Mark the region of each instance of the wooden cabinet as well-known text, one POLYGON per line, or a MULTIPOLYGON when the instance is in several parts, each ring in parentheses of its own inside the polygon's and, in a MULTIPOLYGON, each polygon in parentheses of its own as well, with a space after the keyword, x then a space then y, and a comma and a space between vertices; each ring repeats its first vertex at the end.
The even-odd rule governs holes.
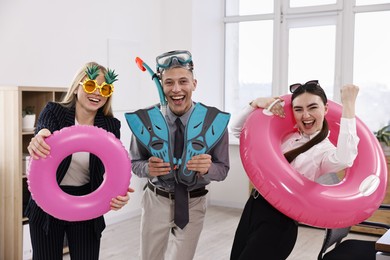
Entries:
POLYGON ((27 188, 27 180, 23 165, 23 154, 28 154, 27 147, 34 134, 33 128, 25 131, 22 128, 22 110, 28 106, 33 107, 37 120, 40 112, 49 101, 59 101, 68 88, 41 87, 5 86, 0 86, 0 196, 1 200, 0 205, 0 259, 12 259, 17 260, 22 259, 23 253, 23 223, 28 223, 28 219, 23 216, 24 207, 28 200, 30 195, 27 188))
MULTIPOLYGON (((379 222, 383 223, 390 224, 390 211, 377 210, 368 220, 370 221, 379 222)), ((351 228, 353 232, 354 231, 364 233, 382 235, 387 231, 383 229, 378 229, 359 226, 355 226, 351 228)), ((390 204, 390 179, 388 178, 387 188, 385 197, 383 201, 384 204, 390 204)), ((387 163, 388 175, 390 172, 390 156, 385 157, 387 158, 387 163)))

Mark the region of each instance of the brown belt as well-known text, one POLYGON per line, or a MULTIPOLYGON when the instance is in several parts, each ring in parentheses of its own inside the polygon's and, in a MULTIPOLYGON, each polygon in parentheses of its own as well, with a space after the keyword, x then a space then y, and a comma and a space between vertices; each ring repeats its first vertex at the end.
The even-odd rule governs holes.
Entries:
MULTIPOLYGON (((149 180, 146 185, 146 186, 156 194, 170 199, 173 200, 174 200, 174 193, 172 192, 168 192, 161 189, 152 184, 149 180)), ((208 190, 204 187, 190 191, 189 192, 189 197, 192 198, 200 197, 206 195, 208 192, 208 190)))

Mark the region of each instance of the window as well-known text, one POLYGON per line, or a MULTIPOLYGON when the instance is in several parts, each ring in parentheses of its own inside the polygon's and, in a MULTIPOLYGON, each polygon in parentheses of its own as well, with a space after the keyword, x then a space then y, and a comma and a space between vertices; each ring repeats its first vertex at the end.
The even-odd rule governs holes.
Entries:
POLYGON ((390 3, 390 1, 388 0, 356 0, 356 4, 357 6, 361 5, 365 5, 382 4, 386 4, 390 3))
POLYGON ((226 0, 226 15, 230 16, 243 15, 249 15, 260 14, 271 13, 273 12, 274 2, 273 0, 260 0, 262 1, 254 0, 226 0))
POLYGON ((390 10, 383 12, 369 12, 357 13, 355 22, 354 55, 354 81, 360 88, 360 90, 356 112, 370 128, 374 131, 390 123, 390 93, 390 79, 389 75, 390 67, 390 36, 388 32, 388 26, 390 23, 390 10))
POLYGON ((333 99, 333 94, 335 63, 335 45, 336 29, 334 25, 327 25, 325 26, 313 26, 301 28, 296 28, 290 29, 289 36, 289 46, 288 50, 289 55, 288 62, 288 78, 290 83, 303 83, 310 80, 318 80, 325 91, 329 99, 333 99))
POLYGON ((314 1, 308 0, 290 0, 290 7, 299 7, 316 6, 330 4, 335 4, 336 2, 336 0, 318 0, 314 1))
POLYGON ((357 103, 357 115, 373 131, 390 122, 390 102, 384 102, 380 100, 390 100, 390 79, 387 74, 390 67, 390 36, 387 32, 390 21, 390 0, 358 0, 354 1, 328 0, 311 1, 305 0, 277 0, 273 1, 239 0, 226 0, 225 28, 225 110, 234 114, 255 97, 287 94, 289 84, 317 79, 326 91, 329 99, 340 102, 339 90, 341 85, 353 83, 361 87, 357 103))
POLYGON ((257 21, 253 22, 248 22, 228 24, 226 27, 226 33, 227 37, 226 44, 226 57, 230 62, 226 63, 225 69, 226 79, 225 83, 228 99, 226 99, 227 106, 233 108, 242 107, 256 96, 270 96, 272 93, 272 59, 273 45, 272 43, 273 25, 272 21, 257 21), (255 34, 252 32, 258 32, 255 34))

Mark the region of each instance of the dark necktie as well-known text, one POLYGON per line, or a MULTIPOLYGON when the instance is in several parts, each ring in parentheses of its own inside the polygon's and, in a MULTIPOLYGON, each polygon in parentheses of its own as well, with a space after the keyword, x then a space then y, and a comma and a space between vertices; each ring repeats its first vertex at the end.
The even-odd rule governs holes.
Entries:
MULTIPOLYGON (((175 190, 174 194, 175 198, 174 219, 175 224, 182 229, 186 226, 189 220, 188 199, 188 195, 187 186, 181 183, 175 183, 175 190)), ((178 160, 181 158, 183 150, 184 142, 184 127, 179 117, 175 121, 177 128, 175 133, 174 142, 174 157, 178 160)))

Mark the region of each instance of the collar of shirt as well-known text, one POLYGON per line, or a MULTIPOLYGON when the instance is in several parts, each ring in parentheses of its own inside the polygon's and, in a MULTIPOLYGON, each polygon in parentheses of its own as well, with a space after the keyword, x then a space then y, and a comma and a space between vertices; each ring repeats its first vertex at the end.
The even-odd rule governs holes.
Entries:
POLYGON ((310 135, 308 135, 304 133, 299 130, 298 131, 300 137, 297 139, 299 140, 303 138, 303 139, 308 141, 312 139, 317 135, 318 135, 320 131, 316 131, 316 132, 310 135))
POLYGON ((194 102, 193 102, 190 109, 184 114, 181 116, 180 117, 175 114, 170 110, 169 105, 167 109, 167 113, 166 117, 169 124, 170 125, 176 124, 175 123, 175 119, 179 117, 181 121, 184 126, 184 128, 187 124, 189 118, 191 114, 194 109, 194 102))
MULTIPOLYGON (((297 129, 296 128, 297 131, 287 136, 282 143, 282 149, 283 153, 285 153, 291 150, 301 146, 309 141, 321 132, 319 131, 315 132, 314 134, 308 135, 303 133, 297 129)), ((330 131, 329 130, 328 137, 330 133, 330 131)))

